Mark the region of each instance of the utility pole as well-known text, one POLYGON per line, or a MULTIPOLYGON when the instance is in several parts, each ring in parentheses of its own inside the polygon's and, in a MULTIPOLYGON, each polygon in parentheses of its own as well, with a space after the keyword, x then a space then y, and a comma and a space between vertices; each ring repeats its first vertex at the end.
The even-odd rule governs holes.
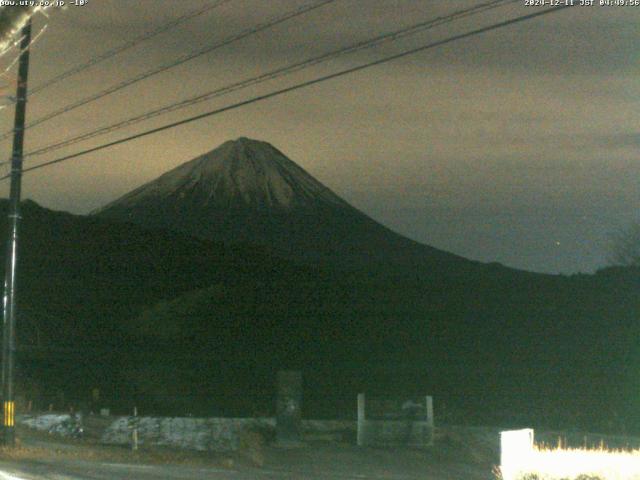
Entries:
POLYGON ((8 222, 9 226, 9 236, 7 248, 3 305, 4 311, 2 351, 2 386, 3 408, 3 444, 10 446, 15 445, 15 409, 13 381, 14 371, 15 339, 16 309, 16 273, 18 254, 18 229, 19 225, 24 134, 26 111, 28 70, 29 66, 29 49, 31 41, 31 20, 22 28, 21 35, 19 64, 16 101, 13 144, 11 162, 11 175, 8 222))

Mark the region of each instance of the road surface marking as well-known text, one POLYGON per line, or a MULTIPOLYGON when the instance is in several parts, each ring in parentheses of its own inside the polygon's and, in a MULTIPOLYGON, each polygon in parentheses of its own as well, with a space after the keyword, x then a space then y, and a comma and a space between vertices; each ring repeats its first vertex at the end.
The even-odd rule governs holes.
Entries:
POLYGON ((5 472, 1 471, 0 470, 0 475, 2 479, 7 480, 25 480, 24 478, 15 476, 5 472))

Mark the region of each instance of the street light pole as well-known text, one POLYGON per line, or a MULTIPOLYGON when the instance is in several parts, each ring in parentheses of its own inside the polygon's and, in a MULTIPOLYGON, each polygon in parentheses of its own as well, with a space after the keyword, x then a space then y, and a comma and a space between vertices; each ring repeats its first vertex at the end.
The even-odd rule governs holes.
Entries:
POLYGON ((2 352, 2 386, 3 408, 3 444, 11 446, 15 445, 15 410, 13 378, 14 373, 16 307, 16 273, 18 254, 18 230, 19 224, 24 135, 26 111, 28 70, 29 66, 29 49, 31 41, 31 20, 22 28, 21 35, 19 64, 14 127, 14 135, 11 162, 11 177, 9 207, 9 237, 7 248, 3 305, 4 312, 2 352))

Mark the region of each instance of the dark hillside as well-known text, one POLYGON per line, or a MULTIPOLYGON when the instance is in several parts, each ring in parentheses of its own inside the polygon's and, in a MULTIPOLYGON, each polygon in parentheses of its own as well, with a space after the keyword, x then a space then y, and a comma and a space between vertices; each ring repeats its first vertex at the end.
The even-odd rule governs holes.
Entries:
POLYGON ((622 418, 637 429, 639 347, 640 272, 636 269, 607 269, 595 275, 561 276, 535 275, 488 264, 464 274, 402 273, 377 268, 347 272, 327 268, 296 266, 249 245, 228 246, 175 233, 46 210, 29 201, 24 204, 19 280, 19 367, 23 377, 40 386, 42 399, 60 391, 73 403, 86 402, 91 388, 99 386, 105 402, 120 410, 134 405, 158 413, 233 414, 265 413, 272 409, 273 379, 278 368, 298 368, 304 370, 307 415, 340 416, 353 414, 353 397, 359 390, 387 395, 433 393, 452 420, 477 423, 534 422, 557 427, 581 424, 607 430, 622 418))

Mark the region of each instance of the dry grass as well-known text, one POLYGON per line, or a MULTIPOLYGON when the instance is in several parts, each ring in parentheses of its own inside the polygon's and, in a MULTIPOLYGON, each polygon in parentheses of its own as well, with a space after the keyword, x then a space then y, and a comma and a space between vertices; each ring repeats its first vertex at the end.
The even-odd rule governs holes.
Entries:
POLYGON ((522 458, 517 461, 518 465, 506 472, 502 471, 502 477, 507 480, 640 480, 640 450, 629 451, 619 450, 610 450, 602 446, 596 449, 584 449, 550 448, 543 446, 536 446, 531 452, 523 454, 522 458))

